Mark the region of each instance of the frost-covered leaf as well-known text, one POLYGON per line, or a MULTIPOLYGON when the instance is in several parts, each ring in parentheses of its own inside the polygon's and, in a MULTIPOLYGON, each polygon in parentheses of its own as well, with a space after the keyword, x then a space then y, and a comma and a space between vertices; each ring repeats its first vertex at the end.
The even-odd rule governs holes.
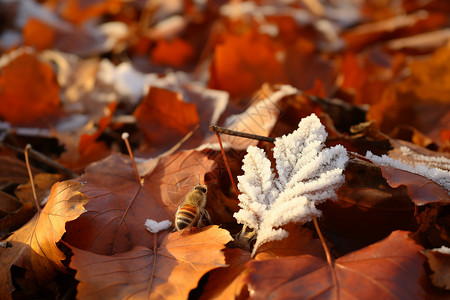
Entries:
POLYGON ((314 114, 301 120, 299 124, 299 129, 288 135, 276 139, 274 153, 278 177, 275 176, 270 163, 263 150, 256 147, 250 146, 243 162, 244 175, 238 177, 239 183, 238 187, 242 193, 239 197, 241 210, 234 215, 238 222, 256 230, 257 238, 254 248, 254 253, 261 244, 269 241, 284 239, 288 233, 280 227, 290 222, 304 223, 321 214, 314 206, 328 199, 336 199, 336 190, 344 181, 343 170, 348 159, 346 149, 340 145, 324 149, 324 142, 327 136, 325 129, 318 118, 314 114))

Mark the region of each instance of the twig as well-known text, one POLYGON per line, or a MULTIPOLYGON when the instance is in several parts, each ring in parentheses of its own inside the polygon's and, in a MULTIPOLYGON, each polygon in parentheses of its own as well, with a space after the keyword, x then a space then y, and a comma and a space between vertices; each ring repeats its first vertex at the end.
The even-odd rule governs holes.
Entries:
POLYGON ((275 142, 275 138, 262 136, 258 135, 240 132, 221 127, 214 125, 209 125, 209 130, 214 132, 217 134, 221 133, 229 135, 241 137, 251 139, 268 142, 273 143, 275 142))
POLYGON ((143 186, 143 179, 139 174, 135 160, 132 152, 131 147, 128 140, 129 135, 127 132, 123 132, 122 134, 122 138, 127 148, 128 153, 130 157, 138 182, 143 186))
MULTIPOLYGON (((29 152, 29 156, 34 159, 39 161, 44 164, 55 169, 60 172, 65 174, 67 177, 72 178, 76 178, 80 176, 80 175, 65 167, 56 161, 49 157, 31 148, 27 151, 29 152)), ((7 148, 11 149, 16 152, 24 155, 24 151, 20 148, 5 143, 1 143, 1 145, 7 148)))
POLYGON ((335 289, 335 293, 336 295, 335 299, 340 299, 339 287, 335 270, 334 263, 327 245, 322 234, 316 217, 314 215, 313 218, 313 222, 318 235, 324 249, 326 255, 327 261, 329 265, 335 289))
POLYGON ((216 132, 216 136, 219 142, 219 143, 224 161, 232 184, 235 191, 236 195, 239 195, 239 191, 233 178, 230 167, 229 166, 227 158, 222 145, 221 139, 219 133, 216 132))
POLYGON ((30 165, 29 161, 29 157, 28 152, 29 152, 31 148, 31 144, 27 144, 24 152, 26 165, 30 180, 30 183, 32 188, 33 198, 34 198, 37 211, 40 212, 41 210, 39 202, 38 202, 35 188, 33 176, 30 165))

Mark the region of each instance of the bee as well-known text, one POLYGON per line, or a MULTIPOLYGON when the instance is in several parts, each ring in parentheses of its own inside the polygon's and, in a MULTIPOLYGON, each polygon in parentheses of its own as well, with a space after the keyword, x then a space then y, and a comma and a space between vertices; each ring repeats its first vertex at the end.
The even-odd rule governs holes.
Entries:
POLYGON ((189 230, 195 225, 200 228, 202 224, 203 217, 206 217, 211 224, 211 220, 209 214, 205 208, 206 202, 206 195, 207 189, 205 185, 200 184, 195 186, 193 190, 186 195, 184 199, 179 206, 175 218, 175 227, 177 231, 184 230, 189 230))

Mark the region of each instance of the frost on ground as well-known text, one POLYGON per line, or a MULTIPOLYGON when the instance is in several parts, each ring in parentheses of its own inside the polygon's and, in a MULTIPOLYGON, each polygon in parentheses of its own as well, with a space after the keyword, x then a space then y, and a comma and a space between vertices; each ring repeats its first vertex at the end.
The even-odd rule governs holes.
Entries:
POLYGON ((248 152, 243 161, 244 175, 238 177, 238 188, 243 193, 239 195, 239 205, 241 209, 234 215, 238 222, 255 230, 257 234, 256 242, 254 246, 253 255, 261 244, 274 240, 281 240, 289 234, 280 227, 291 222, 304 223, 321 214, 316 205, 329 199, 337 199, 336 191, 342 184, 345 178, 343 171, 348 160, 347 151, 343 146, 339 145, 329 148, 325 148, 325 142, 327 135, 324 127, 316 115, 312 114, 300 121, 298 129, 291 134, 275 139, 274 155, 278 177, 276 177, 270 162, 263 150, 253 146, 248 147, 248 152))
POLYGON ((171 221, 167 220, 166 220, 159 222, 156 221, 151 219, 147 219, 145 223, 145 228, 152 233, 156 233, 167 229, 171 227, 172 223, 171 221))

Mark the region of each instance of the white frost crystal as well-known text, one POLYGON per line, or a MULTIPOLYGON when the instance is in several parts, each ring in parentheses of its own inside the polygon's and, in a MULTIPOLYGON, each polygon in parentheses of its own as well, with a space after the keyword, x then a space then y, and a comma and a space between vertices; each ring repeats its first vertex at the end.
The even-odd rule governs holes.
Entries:
POLYGON ((243 193, 238 196, 240 209, 234 216, 238 222, 256 230, 257 236, 254 252, 263 243, 274 240, 281 240, 289 234, 279 227, 292 222, 304 223, 312 220, 313 216, 320 216, 321 212, 314 206, 329 199, 337 199, 336 191, 344 181, 345 177, 342 173, 348 159, 346 150, 341 144, 330 148, 324 148, 327 135, 324 127, 316 115, 312 114, 300 121, 299 128, 289 135, 275 139, 274 156, 276 160, 277 178, 271 167, 271 163, 263 150, 253 146, 248 147, 248 152, 243 161, 244 175, 238 177, 238 188, 243 193))
POLYGON ((156 221, 151 219, 147 219, 145 223, 145 228, 152 233, 156 233, 167 229, 171 227, 172 223, 170 222, 172 221, 166 220, 159 222, 156 221))

